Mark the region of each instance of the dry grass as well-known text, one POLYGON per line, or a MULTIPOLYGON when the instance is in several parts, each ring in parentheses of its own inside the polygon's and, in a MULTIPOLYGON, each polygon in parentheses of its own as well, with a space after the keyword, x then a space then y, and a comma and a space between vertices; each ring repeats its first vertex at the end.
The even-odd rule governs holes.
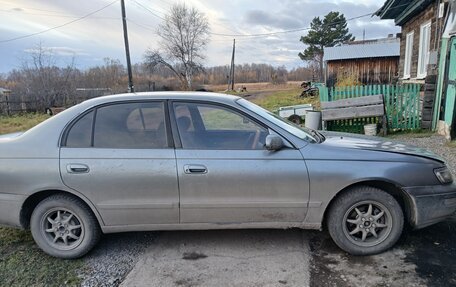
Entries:
POLYGON ((4 134, 16 132, 21 131, 25 131, 36 125, 49 118, 48 114, 35 114, 31 113, 29 114, 17 115, 8 117, 4 116, 0 116, 0 134, 4 134))
POLYGON ((300 98, 299 96, 303 89, 297 88, 286 90, 281 91, 271 92, 271 94, 256 98, 251 101, 259 105, 268 110, 273 111, 277 110, 279 107, 296 105, 303 104, 312 104, 313 108, 318 110, 320 107, 320 102, 318 97, 312 97, 300 98))
MULTIPOLYGON (((239 83, 235 84, 235 90, 243 86, 247 87, 247 92, 258 91, 280 90, 287 89, 299 88, 301 83, 300 81, 289 81, 289 82, 282 84, 273 84, 269 82, 253 83, 239 83)), ((210 85, 209 84, 208 89, 213 91, 215 92, 219 92, 226 91, 227 89, 227 84, 223 84, 225 85, 210 85)))

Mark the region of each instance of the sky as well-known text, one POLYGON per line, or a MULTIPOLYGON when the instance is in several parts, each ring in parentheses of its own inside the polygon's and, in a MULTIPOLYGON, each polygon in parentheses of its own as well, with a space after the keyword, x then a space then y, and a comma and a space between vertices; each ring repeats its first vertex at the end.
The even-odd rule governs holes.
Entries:
MULTIPOLYGON (((102 64, 105 57, 116 59, 125 64, 125 58, 120 5, 120 1, 110 0, 0 0, 0 73, 5 73, 21 66, 30 56, 30 52, 39 44, 52 50, 56 57, 56 65, 65 66, 73 62, 76 67, 82 69, 102 64), (79 18, 97 10, 99 11, 81 20, 79 18), (64 24, 68 24, 62 27, 51 29, 64 24)), ((130 47, 132 63, 142 62, 145 50, 158 48, 157 28, 173 4, 182 3, 194 7, 207 16, 212 34, 206 52, 205 66, 230 65, 233 36, 222 36, 214 34, 247 35, 307 28, 314 17, 318 16, 322 17, 331 11, 338 11, 344 14, 347 19, 374 12, 383 4, 384 0, 198 0, 125 0, 130 47)), ((305 66, 297 54, 306 48, 299 40, 308 31, 301 31, 258 37, 236 36, 236 64, 247 63, 265 63, 290 69, 305 66)), ((348 21, 350 32, 358 39, 362 39, 364 31, 366 39, 381 38, 401 31, 391 20, 381 20, 377 17, 369 16, 348 21)))

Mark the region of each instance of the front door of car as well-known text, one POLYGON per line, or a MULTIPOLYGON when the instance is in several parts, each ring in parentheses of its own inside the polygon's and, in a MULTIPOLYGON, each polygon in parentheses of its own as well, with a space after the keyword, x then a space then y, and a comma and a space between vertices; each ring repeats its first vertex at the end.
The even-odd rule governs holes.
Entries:
POLYGON ((224 223, 303 222, 306 214, 309 195, 309 184, 306 166, 299 151, 293 148, 284 148, 278 151, 269 151, 264 148, 265 138, 271 130, 242 113, 231 108, 212 104, 193 102, 173 102, 171 112, 174 123, 174 129, 178 131, 179 137, 175 139, 181 147, 176 149, 180 196, 181 223, 224 223))
POLYGON ((173 147, 169 144, 167 122, 165 115, 165 103, 160 101, 136 102, 121 103, 98 107, 84 114, 72 124, 64 135, 60 155, 60 166, 62 179, 67 186, 85 195, 97 208, 105 224, 109 226, 173 223, 179 223, 179 198, 175 155, 173 147))

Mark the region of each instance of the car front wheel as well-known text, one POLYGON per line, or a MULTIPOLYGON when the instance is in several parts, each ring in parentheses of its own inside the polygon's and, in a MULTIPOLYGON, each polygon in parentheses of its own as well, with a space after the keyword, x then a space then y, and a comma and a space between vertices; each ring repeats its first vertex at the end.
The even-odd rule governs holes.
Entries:
POLYGON ((395 198, 386 192, 380 189, 371 187, 356 187, 336 198, 329 211, 328 218, 328 229, 331 236, 335 243, 342 249, 354 255, 369 255, 381 253, 392 247, 400 237, 403 229, 404 221, 404 216, 401 207, 395 198))
POLYGON ((81 257, 91 250, 96 244, 100 238, 101 232, 97 221, 91 210, 81 201, 74 197, 62 194, 57 194, 49 197, 40 202, 34 210, 31 219, 31 230, 33 238, 39 247, 45 252, 52 256, 61 258, 70 259, 81 257))

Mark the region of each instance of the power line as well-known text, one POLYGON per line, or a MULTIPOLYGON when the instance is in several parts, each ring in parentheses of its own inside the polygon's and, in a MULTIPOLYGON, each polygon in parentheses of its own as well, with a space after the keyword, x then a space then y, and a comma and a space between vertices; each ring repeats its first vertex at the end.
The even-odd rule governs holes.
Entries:
POLYGON ((0 40, 0 43, 4 43, 13 41, 30 37, 48 32, 71 24, 84 19, 109 7, 119 1, 115 0, 109 4, 104 6, 103 7, 85 15, 76 19, 54 27, 34 33, 13 38, 4 40, 0 40))
MULTIPOLYGON (((288 30, 264 33, 250 34, 231 34, 215 33, 211 33, 212 35, 228 37, 257 37, 272 36, 276 35, 283 34, 298 32, 309 30, 312 28, 310 27, 306 27, 304 28, 300 28, 288 30)), ((373 15, 371 13, 367 14, 366 14, 347 19, 344 21, 333 22, 327 25, 330 26, 338 24, 362 18, 373 15)))
POLYGON ((135 0, 132 1, 150 13, 156 17, 160 18, 160 19, 165 21, 167 20, 163 17, 155 13, 154 11, 147 7, 135 0))
MULTIPOLYGON (((37 13, 33 13, 25 12, 21 10, 10 10, 0 9, 1 12, 18 13, 18 14, 33 15, 51 17, 70 18, 80 18, 81 16, 72 15, 68 14, 51 14, 37 13)), ((118 20, 120 18, 116 17, 91 17, 91 19, 114 19, 118 20)))
POLYGON ((153 27, 143 24, 139 23, 127 18, 127 21, 133 24, 143 28, 144 29, 151 31, 155 34, 156 34, 156 29, 153 28, 153 27))
MULTIPOLYGON (((271 36, 281 34, 291 33, 304 31, 309 30, 312 28, 310 27, 304 27, 306 28, 301 28, 286 30, 274 32, 263 33, 251 34, 233 34, 215 33, 211 33, 211 34, 216 36, 231 37, 258 37, 271 36)), ((377 12, 375 11, 370 13, 369 13, 362 15, 361 15, 346 19, 345 21, 339 21, 330 23, 326 26, 331 26, 337 24, 355 20, 369 16, 373 16, 377 12)), ((389 9, 397 9, 406 6, 410 5, 408 2, 407 4, 403 4, 392 7, 389 9)))

